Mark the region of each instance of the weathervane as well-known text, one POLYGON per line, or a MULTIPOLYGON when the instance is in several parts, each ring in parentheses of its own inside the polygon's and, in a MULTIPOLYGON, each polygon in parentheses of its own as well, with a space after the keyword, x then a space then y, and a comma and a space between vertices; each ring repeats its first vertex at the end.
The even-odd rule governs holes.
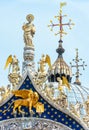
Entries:
POLYGON ((48 27, 51 27, 51 31, 53 31, 53 27, 57 26, 58 28, 59 26, 59 31, 56 33, 54 34, 57 35, 59 34, 60 36, 60 40, 58 41, 62 41, 63 34, 67 35, 65 34, 67 34, 64 30, 64 26, 68 26, 70 30, 73 24, 74 25, 74 23, 72 23, 72 20, 70 18, 68 23, 63 23, 63 17, 66 17, 68 15, 62 15, 62 7, 66 5, 66 3, 64 2, 62 3, 60 3, 60 8, 59 15, 54 17, 57 18, 59 22, 60 23, 55 24, 51 21, 53 20, 50 20, 51 25, 48 25, 48 27))
POLYGON ((78 49, 76 49, 76 55, 75 59, 72 60, 75 62, 75 65, 72 65, 71 61, 70 63, 72 68, 75 67, 76 68, 76 72, 77 73, 73 74, 76 78, 75 82, 73 83, 80 85, 81 85, 81 82, 79 80, 79 76, 82 75, 79 71, 79 67, 83 67, 83 70, 85 70, 85 67, 88 65, 86 65, 84 60, 82 64, 79 64, 80 61, 82 61, 82 59, 79 59, 78 53, 78 49))

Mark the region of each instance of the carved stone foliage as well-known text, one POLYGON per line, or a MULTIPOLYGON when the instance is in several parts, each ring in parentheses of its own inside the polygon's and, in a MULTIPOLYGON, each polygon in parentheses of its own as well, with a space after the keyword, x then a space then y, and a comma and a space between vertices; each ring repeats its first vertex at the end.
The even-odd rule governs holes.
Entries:
POLYGON ((20 80, 21 82, 21 77, 20 73, 10 73, 8 76, 8 78, 13 87, 17 87, 15 86, 19 85, 20 80))
POLYGON ((11 119, 3 122, 3 125, 1 121, 0 126, 0 130, 71 130, 71 129, 59 123, 56 123, 56 122, 44 119, 32 118, 26 118, 22 117, 24 118, 15 119, 11 119))

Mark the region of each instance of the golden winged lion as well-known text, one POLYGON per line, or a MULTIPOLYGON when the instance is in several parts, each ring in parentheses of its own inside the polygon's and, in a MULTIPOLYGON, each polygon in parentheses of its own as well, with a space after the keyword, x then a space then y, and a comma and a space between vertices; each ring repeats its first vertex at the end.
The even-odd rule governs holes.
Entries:
POLYGON ((17 112, 16 111, 17 108, 18 110, 18 112, 23 113, 25 112, 21 110, 21 107, 24 106, 29 108, 29 112, 32 113, 33 113, 32 107, 33 108, 34 107, 35 108, 37 113, 43 113, 44 111, 44 104, 43 104, 40 102, 38 102, 39 98, 39 96, 37 92, 33 92, 32 90, 28 90, 22 89, 24 90, 16 90, 11 92, 17 97, 20 97, 20 99, 14 100, 10 105, 7 110, 4 111, 4 113, 8 110, 13 103, 14 103, 13 109, 13 113, 17 112))

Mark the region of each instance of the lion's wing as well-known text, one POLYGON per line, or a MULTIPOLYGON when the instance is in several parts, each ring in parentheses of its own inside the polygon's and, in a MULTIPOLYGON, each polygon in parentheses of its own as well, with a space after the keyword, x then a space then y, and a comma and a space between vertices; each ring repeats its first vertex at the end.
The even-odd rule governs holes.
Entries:
POLYGON ((24 99, 28 98, 28 95, 30 90, 16 90, 11 92, 17 97, 20 97, 24 99))

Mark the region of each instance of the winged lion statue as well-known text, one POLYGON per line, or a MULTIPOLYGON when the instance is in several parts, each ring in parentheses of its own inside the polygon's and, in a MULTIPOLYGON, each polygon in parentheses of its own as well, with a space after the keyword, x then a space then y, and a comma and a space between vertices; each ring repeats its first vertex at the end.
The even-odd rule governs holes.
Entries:
POLYGON ((17 99, 12 102, 8 108, 8 109, 3 111, 3 113, 4 113, 9 110, 9 109, 12 105, 14 102, 13 109, 13 113, 16 113, 16 109, 17 109, 19 113, 26 113, 20 109, 22 108, 20 107, 24 106, 29 108, 30 115, 32 113, 34 113, 32 109, 33 108, 35 108, 37 113, 43 113, 44 111, 44 104, 42 104, 42 103, 37 100, 39 100, 39 96, 37 92, 33 92, 33 90, 29 89, 31 90, 22 89, 24 90, 16 90, 11 92, 15 95, 15 96, 20 98, 21 99, 17 99))

